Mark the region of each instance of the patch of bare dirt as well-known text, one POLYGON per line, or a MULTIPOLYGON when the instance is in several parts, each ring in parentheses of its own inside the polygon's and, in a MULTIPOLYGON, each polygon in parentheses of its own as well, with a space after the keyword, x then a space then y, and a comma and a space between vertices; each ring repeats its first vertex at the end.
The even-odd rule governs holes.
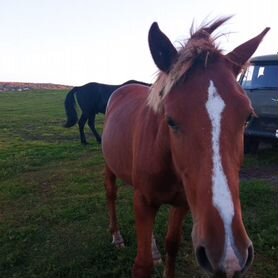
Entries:
POLYGON ((6 92, 17 91, 19 92, 23 91, 38 90, 69 90, 73 87, 71 86, 58 84, 46 83, 41 83, 13 82, 0 82, 0 92, 6 92))

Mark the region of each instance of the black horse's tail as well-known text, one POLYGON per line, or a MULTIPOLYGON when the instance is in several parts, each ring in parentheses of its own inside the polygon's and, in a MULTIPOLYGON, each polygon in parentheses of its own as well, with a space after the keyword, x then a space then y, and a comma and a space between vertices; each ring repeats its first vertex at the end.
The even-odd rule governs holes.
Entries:
POLYGON ((77 113, 76 110, 76 104, 75 100, 74 95, 77 90, 77 87, 75 87, 70 91, 69 91, 67 95, 64 103, 66 115, 67 117, 67 121, 64 125, 64 127, 68 128, 71 127, 77 123, 78 119, 77 113))

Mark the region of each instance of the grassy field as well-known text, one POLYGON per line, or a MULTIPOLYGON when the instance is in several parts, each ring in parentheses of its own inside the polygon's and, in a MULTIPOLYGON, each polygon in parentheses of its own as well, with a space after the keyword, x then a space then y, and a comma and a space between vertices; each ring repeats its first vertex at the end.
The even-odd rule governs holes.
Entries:
MULTIPOLYGON (((0 278, 44 278, 65 277, 69 278, 130 277, 131 269, 136 252, 136 248, 132 202, 132 190, 120 185, 118 207, 121 229, 128 246, 122 250, 115 250, 111 244, 111 239, 108 229, 108 221, 105 195, 103 187, 103 160, 100 148, 87 130, 88 140, 92 143, 85 147, 80 145, 77 127, 66 129, 61 126, 65 120, 63 104, 66 92, 46 92, 0 93, 0 278)), ((246 278, 267 278, 278 277, 278 190, 277 180, 260 178, 244 178, 241 184, 241 195, 244 218, 248 232, 255 246, 255 260, 246 278)), ((184 237, 177 261, 177 278, 207 277, 198 267, 195 261, 190 237, 191 229, 191 221, 188 217, 184 225, 184 237)), ((246 157, 244 169, 252 173, 252 167, 261 168, 273 167, 278 164, 278 149, 262 151, 256 155, 246 157)), ((165 254, 163 245, 166 228, 168 207, 163 207, 158 216, 156 224, 156 235, 162 254, 165 254)), ((162 277, 163 269, 161 266, 155 269, 154 278, 162 277)), ((101 129, 103 117, 99 116, 97 126, 101 129)))

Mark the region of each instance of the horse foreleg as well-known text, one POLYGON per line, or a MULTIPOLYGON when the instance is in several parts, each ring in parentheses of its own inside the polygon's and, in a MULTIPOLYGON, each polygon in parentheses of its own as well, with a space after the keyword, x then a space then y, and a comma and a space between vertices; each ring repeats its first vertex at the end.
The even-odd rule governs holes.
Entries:
POLYGON ((134 195, 134 204, 136 224, 137 242, 137 254, 133 268, 133 278, 147 278, 151 277, 151 275, 153 268, 152 245, 152 234, 156 213, 158 208, 151 206, 147 203, 145 199, 137 189, 134 195))
POLYGON ((166 250, 167 254, 166 261, 164 276, 166 278, 174 278, 175 276, 175 263, 177 254, 181 239, 182 233, 182 227, 183 221, 185 216, 188 211, 188 208, 172 208, 170 212, 169 219, 167 236, 166 237, 166 250))
POLYGON ((82 144, 86 145, 87 143, 84 131, 84 127, 86 123, 87 119, 87 117, 83 112, 78 122, 79 129, 80 135, 81 144, 82 144))
POLYGON ((117 189, 116 182, 116 178, 114 174, 112 172, 106 164, 105 171, 105 186, 107 199, 107 203, 109 216, 109 228, 112 235, 112 242, 117 248, 121 248, 124 247, 124 241, 119 230, 117 219, 116 210, 117 189))
POLYGON ((98 133, 95 127, 95 118, 96 114, 94 113, 89 117, 88 124, 96 139, 99 144, 101 144, 101 137, 98 133))

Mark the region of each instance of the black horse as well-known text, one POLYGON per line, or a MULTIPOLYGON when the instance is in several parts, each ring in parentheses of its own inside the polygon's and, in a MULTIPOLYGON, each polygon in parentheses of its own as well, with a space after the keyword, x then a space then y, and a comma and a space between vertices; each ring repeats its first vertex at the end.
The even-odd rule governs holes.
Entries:
POLYGON ((88 124, 94 135, 98 143, 101 143, 101 137, 98 133, 95 127, 95 118, 96 114, 101 113, 105 114, 107 103, 112 93, 117 89, 122 86, 129 84, 141 84, 146 86, 150 86, 151 84, 146 83, 134 80, 130 80, 120 85, 111 85, 92 82, 79 87, 74 87, 67 95, 64 104, 67 117, 67 121, 63 127, 70 128, 78 122, 79 127, 80 135, 80 139, 82 144, 87 144, 84 131, 84 127, 88 119, 88 124), (80 119, 78 120, 78 116, 75 108, 76 104, 74 94, 76 95, 77 101, 79 105, 82 112, 80 119))

